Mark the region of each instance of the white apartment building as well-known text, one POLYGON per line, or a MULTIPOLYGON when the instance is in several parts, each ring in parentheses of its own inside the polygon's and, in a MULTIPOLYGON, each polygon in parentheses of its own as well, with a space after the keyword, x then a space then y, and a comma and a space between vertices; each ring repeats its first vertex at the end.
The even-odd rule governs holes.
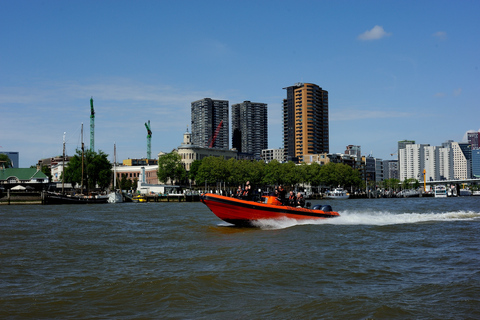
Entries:
POLYGON ((437 160, 438 170, 439 174, 436 180, 449 180, 453 179, 454 175, 453 173, 454 163, 453 155, 452 150, 449 146, 443 145, 441 145, 443 146, 438 148, 438 162, 437 160))
POLYGON ((427 181, 436 181, 439 176, 439 167, 437 164, 438 158, 438 147, 434 146, 425 146, 424 149, 425 158, 424 161, 425 177, 427 181))
POLYGON ((470 165, 461 148, 458 142, 446 141, 441 147, 435 146, 431 146, 427 144, 407 144, 404 149, 399 149, 400 173, 400 180, 403 181, 407 179, 416 179, 423 182, 423 171, 425 168, 427 181, 451 180, 453 179, 458 180, 470 178, 470 165))
POLYGON ((468 172, 469 174, 469 165, 467 160, 465 156, 458 143, 459 142, 450 142, 451 150, 452 148, 453 158, 453 178, 456 180, 462 179, 466 179, 470 178, 468 172))
POLYGON ((429 144, 407 144, 404 149, 399 149, 400 175, 400 180, 403 181, 407 179, 412 179, 423 180, 423 171, 425 164, 425 148, 429 144))

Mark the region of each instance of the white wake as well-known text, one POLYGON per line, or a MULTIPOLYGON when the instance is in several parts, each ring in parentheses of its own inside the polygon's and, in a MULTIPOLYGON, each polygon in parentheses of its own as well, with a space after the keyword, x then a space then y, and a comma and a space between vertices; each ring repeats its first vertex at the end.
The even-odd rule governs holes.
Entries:
POLYGON ((307 220, 283 219, 271 219, 259 220, 254 225, 263 229, 280 229, 287 228, 298 225, 313 224, 321 225, 325 224, 336 225, 374 225, 381 226, 385 225, 406 224, 441 221, 457 221, 480 220, 480 212, 461 211, 438 213, 403 213, 381 212, 364 212, 344 211, 339 217, 324 219, 307 220))

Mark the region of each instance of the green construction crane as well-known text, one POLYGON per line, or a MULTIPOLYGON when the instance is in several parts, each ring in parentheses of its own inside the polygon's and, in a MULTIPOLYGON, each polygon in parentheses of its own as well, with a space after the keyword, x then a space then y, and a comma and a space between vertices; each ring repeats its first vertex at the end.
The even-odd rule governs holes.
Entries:
POLYGON ((91 111, 90 120, 90 151, 94 151, 94 123, 95 115, 93 103, 93 97, 91 97, 90 102, 91 111))
POLYGON ((151 159, 151 142, 152 132, 150 128, 150 120, 148 120, 148 124, 146 123, 145 122, 145 126, 147 130, 147 159, 151 159))

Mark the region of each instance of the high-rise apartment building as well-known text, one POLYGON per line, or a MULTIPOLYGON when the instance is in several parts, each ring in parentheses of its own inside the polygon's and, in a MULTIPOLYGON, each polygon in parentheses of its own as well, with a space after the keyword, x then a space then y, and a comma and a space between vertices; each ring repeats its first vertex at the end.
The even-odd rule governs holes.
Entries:
POLYGON ((468 143, 470 143, 472 149, 475 149, 480 147, 479 140, 480 136, 480 132, 468 132, 467 135, 468 143))
POLYGON ((283 100, 283 137, 286 159, 295 161, 302 162, 304 154, 317 154, 329 152, 329 130, 328 107, 328 91, 324 90, 316 84, 308 83, 297 83, 294 85, 283 89, 287 89, 287 98, 283 100))
POLYGON ((423 170, 425 167, 425 148, 429 144, 406 144, 405 148, 399 149, 399 172, 400 180, 404 181, 407 179, 415 179, 423 182, 423 170))
POLYGON ((209 98, 205 98, 191 103, 191 122, 192 144, 203 147, 208 147, 224 149, 229 149, 229 102, 225 100, 214 100, 209 98))
POLYGON ((232 147, 237 149, 241 153, 251 154, 255 159, 260 159, 261 157, 262 150, 268 148, 268 125, 267 104, 263 103, 258 103, 247 101, 241 103, 232 105, 231 115, 232 125, 232 147))

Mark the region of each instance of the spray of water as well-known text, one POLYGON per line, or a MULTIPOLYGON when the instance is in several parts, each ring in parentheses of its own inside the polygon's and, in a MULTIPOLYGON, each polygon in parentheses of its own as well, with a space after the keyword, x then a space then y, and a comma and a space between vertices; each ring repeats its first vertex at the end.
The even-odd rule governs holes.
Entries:
POLYGON ((344 211, 340 217, 327 219, 311 220, 279 219, 272 219, 260 220, 255 223, 255 226, 264 229, 283 229, 298 225, 313 224, 324 225, 322 224, 339 225, 375 225, 380 226, 384 225, 407 224, 440 221, 480 220, 480 212, 461 211, 438 213, 402 213, 380 212, 364 212, 344 211))

